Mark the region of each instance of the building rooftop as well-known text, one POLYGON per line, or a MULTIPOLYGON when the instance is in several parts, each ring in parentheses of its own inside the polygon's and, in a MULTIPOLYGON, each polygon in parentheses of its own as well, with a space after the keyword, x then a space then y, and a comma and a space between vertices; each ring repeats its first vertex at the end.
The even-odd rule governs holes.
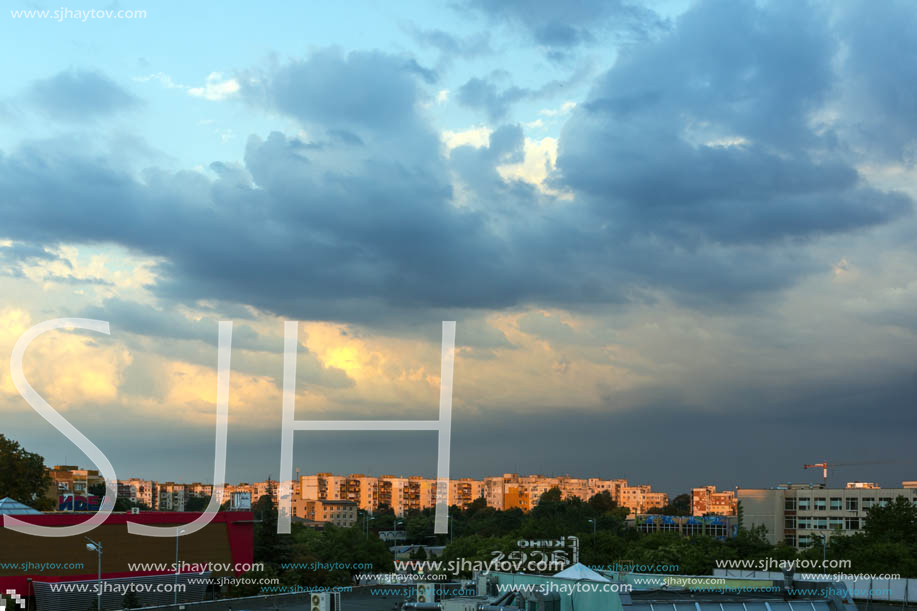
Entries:
POLYGON ((41 514, 41 512, 8 497, 0 499, 0 515, 32 515, 41 514))

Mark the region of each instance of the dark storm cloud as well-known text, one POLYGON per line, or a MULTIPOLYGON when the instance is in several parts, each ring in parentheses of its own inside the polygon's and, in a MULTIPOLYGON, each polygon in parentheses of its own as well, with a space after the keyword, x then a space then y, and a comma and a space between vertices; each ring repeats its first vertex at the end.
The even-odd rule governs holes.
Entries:
POLYGON ((11 262, 59 261, 69 268, 73 268, 71 264, 68 260, 60 258, 56 253, 50 252, 42 246, 34 244, 18 243, 14 243, 7 246, 0 245, 0 259, 11 262))
POLYGON ((501 70, 494 71, 485 77, 472 77, 457 90, 456 99, 463 106, 484 112, 491 121, 498 122, 505 118, 514 104, 524 100, 532 101, 546 99, 562 95, 592 75, 593 70, 591 65, 586 63, 575 70, 568 78, 550 81, 536 88, 524 88, 513 85, 503 85, 510 77, 509 73, 501 70))
MULTIPOLYGON (((30 143, 0 158, 2 236, 31 244, 113 242, 162 258, 155 290, 160 297, 186 302, 205 300, 245 304, 289 317, 403 325, 415 315, 535 305, 570 307, 641 300, 658 290, 691 305, 730 303, 788 286, 816 268, 801 244, 827 234, 850 233, 894 221, 911 211, 908 197, 870 187, 849 161, 838 133, 813 127, 812 116, 824 108, 839 81, 834 62, 841 44, 821 9, 797 4, 711 1, 695 5, 659 40, 627 46, 562 130, 555 186, 572 194, 575 200, 561 204, 526 182, 502 180, 496 166, 522 160, 524 137, 518 125, 496 128, 486 148, 460 147, 448 154, 422 110, 425 75, 410 58, 378 52, 324 51, 239 76, 248 104, 294 119, 315 141, 277 133, 249 139, 242 164, 214 163, 214 179, 196 172, 130 171, 122 155, 87 154, 63 140, 30 143), (455 177, 464 185, 460 202, 452 186, 455 177)), ((479 105, 501 110, 500 90, 494 103, 486 86, 479 105)), ((575 5, 570 24, 584 19, 575 5)))
POLYGON ((346 54, 336 50, 324 50, 314 53, 304 60, 295 60, 264 73, 249 74, 243 81, 242 95, 254 102, 262 104, 307 123, 327 124, 333 126, 355 126, 390 132, 416 125, 418 119, 415 109, 418 98, 418 84, 415 77, 419 75, 428 80, 435 77, 427 70, 422 68, 413 58, 396 56, 380 52, 353 52, 346 54))
POLYGON ((706 241, 747 244, 849 231, 888 222, 911 212, 911 200, 903 194, 882 192, 869 186, 841 153, 832 133, 819 133, 810 126, 810 119, 832 92, 834 81, 832 62, 838 50, 837 42, 825 26, 826 17, 818 9, 780 3, 760 7, 751 2, 713 1, 699 4, 681 17, 672 33, 656 43, 629 48, 602 78, 565 127, 559 149, 559 183, 587 196, 596 214, 606 217, 621 235, 647 234, 693 247, 706 241))
POLYGON ((917 14, 912 3, 903 1, 892 1, 884 3, 879 11, 874 3, 859 1, 844 4, 839 19, 838 28, 847 48, 843 60, 845 76, 843 84, 845 118, 843 127, 847 135, 859 146, 871 153, 879 153, 894 160, 912 164, 917 154, 914 144, 917 139, 917 79, 913 78, 915 57, 917 59, 917 37, 912 35, 917 29, 917 14))
MULTIPOLYGON (((173 311, 165 310, 117 298, 108 299, 100 306, 88 308, 80 313, 81 317, 110 321, 113 329, 131 333, 160 338, 199 341, 214 345, 218 335, 217 321, 205 319, 194 320, 178 315, 173 311)), ((247 325, 235 325, 233 331, 233 346, 243 349, 258 351, 280 351, 277 343, 266 340, 247 325)))
MULTIPOLYGON (((912 434, 917 422, 913 404, 917 375, 879 376, 870 371, 868 377, 828 388, 820 383, 818 394, 800 393, 792 400, 775 404, 752 390, 705 407, 672 401, 637 401, 624 397, 609 397, 605 410, 588 410, 559 406, 556 410, 494 409, 485 404, 453 408, 451 473, 453 477, 497 475, 507 472, 628 478, 632 483, 651 483, 654 489, 678 494, 700 485, 715 484, 721 489, 767 487, 786 482, 818 481, 821 475, 801 469, 803 464, 824 460, 843 462, 885 462, 880 465, 850 467, 830 474, 832 485, 842 487, 847 480, 875 481, 890 488, 913 478, 912 434)), ((213 472, 213 428, 178 425, 181 415, 127 413, 117 404, 67 410, 67 419, 83 431, 107 454, 121 478, 132 474, 167 481, 180 472, 186 481, 208 480, 213 472)), ((322 432, 297 432, 293 465, 302 466, 304 474, 320 471, 375 474, 396 473, 436 476, 436 435, 428 432, 322 432)), ((263 480, 276 470, 280 454, 280 405, 263 413, 263 430, 230 424, 227 475, 229 482, 263 480)), ((79 455, 78 450, 47 435, 45 423, 34 413, 11 412, 7 420, 19 441, 54 464, 79 455)), ((399 418, 377 405, 377 419, 399 418)), ((311 415, 298 409, 297 418, 306 419, 311 415)), ((431 405, 428 417, 435 417, 436 405, 431 405)))
POLYGON ((546 47, 558 57, 562 57, 572 48, 598 40, 601 34, 611 32, 633 39, 645 39, 653 33, 665 28, 666 24, 654 11, 639 4, 620 0, 574 0, 570 2, 559 3, 548 0, 529 1, 525 0, 511 0, 504 2, 488 2, 484 0, 469 0, 460 6, 468 10, 479 11, 497 20, 502 20, 523 28, 532 38, 536 44, 546 47))
POLYGON ((525 89, 513 86, 500 90, 497 85, 489 80, 476 77, 470 79, 457 90, 457 99, 462 105, 473 108, 485 110, 489 118, 493 121, 498 121, 505 117, 510 107, 515 103, 527 97, 530 93, 525 89))
POLYGON ((101 73, 94 71, 71 69, 59 73, 50 78, 34 81, 27 93, 27 98, 34 107, 50 118, 65 121, 81 121, 92 120, 138 106, 139 100, 101 73))

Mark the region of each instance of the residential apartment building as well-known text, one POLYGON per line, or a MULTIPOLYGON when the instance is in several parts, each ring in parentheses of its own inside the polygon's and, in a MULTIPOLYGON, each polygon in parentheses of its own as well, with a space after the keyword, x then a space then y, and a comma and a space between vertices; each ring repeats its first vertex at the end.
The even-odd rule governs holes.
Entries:
POLYGON ((762 525, 767 529, 768 541, 773 544, 782 541, 801 549, 835 533, 848 534, 864 528, 868 510, 873 507, 887 505, 900 495, 913 503, 917 503, 917 482, 903 482, 901 488, 881 488, 874 483, 851 482, 844 488, 827 489, 823 484, 781 484, 772 489, 739 489, 737 500, 741 503, 743 526, 747 528, 762 525))
POLYGON ((185 510, 184 507, 187 496, 184 484, 172 482, 166 482, 157 484, 154 509, 158 511, 173 511, 180 512, 185 510))
POLYGON ((655 508, 665 507, 669 501, 667 493, 652 492, 650 485, 641 485, 633 486, 623 485, 619 490, 619 498, 615 499, 619 506, 626 507, 629 511, 629 515, 633 515, 646 513, 655 508))
POLYGON ((344 500, 312 500, 304 502, 302 515, 297 516, 317 523, 332 524, 339 527, 348 528, 357 523, 358 508, 355 502, 344 500))
MULTIPOLYGON (((467 478, 463 478, 456 480, 450 480, 449 485, 449 505, 453 506, 466 507, 478 499, 484 497, 484 482, 467 478)), ((435 506, 436 483, 434 479, 432 488, 433 496, 433 505, 435 506)))
POLYGON ((736 499, 734 491, 723 491, 717 492, 715 486, 706 486, 692 489, 691 499, 692 501, 692 516, 719 515, 728 516, 736 514, 736 499))
MULTIPOLYGON (((596 494, 607 492, 612 499, 620 505, 628 508, 631 515, 667 505, 667 494, 652 492, 649 485, 629 486, 624 479, 604 480, 596 478, 573 478, 565 476, 521 475, 514 473, 504 473, 504 475, 477 480, 470 478, 451 479, 448 484, 448 501, 451 506, 464 507, 482 497, 488 506, 503 510, 517 508, 523 511, 529 511, 536 506, 543 494, 553 488, 559 488, 562 499, 577 498, 587 500, 596 494)), ((382 475, 378 477, 355 474, 337 476, 330 473, 300 476, 299 500, 348 500, 357 504, 359 508, 372 512, 383 506, 389 507, 398 515, 436 507, 436 479, 417 476, 382 475)))
POLYGON ((71 493, 77 496, 88 496, 89 487, 105 483, 104 479, 97 470, 91 470, 81 469, 77 466, 69 465, 56 465, 47 471, 52 481, 52 495, 55 501, 60 494, 71 493))
POLYGON ((483 482, 484 496, 487 506, 498 509, 502 509, 505 507, 504 492, 504 477, 486 477, 483 482))
POLYGON ((157 498, 156 482, 137 478, 133 478, 125 480, 118 480, 118 496, 126 499, 133 504, 141 504, 151 509, 156 505, 155 499, 157 498))
POLYGON ((336 476, 330 473, 319 473, 314 475, 300 476, 301 496, 306 499, 317 500, 342 500, 345 486, 348 478, 341 476, 336 476))
POLYGON ((375 477, 371 477, 360 474, 349 474, 345 480, 344 487, 341 496, 343 500, 349 500, 356 503, 361 508, 368 511, 375 510, 379 504, 379 479, 375 477))

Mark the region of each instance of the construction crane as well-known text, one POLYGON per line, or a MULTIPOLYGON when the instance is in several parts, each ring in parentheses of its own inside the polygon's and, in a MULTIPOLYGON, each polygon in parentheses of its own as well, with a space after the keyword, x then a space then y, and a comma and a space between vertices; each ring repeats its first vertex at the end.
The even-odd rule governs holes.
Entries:
POLYGON ((860 466, 886 464, 889 464, 896 461, 884 460, 886 461, 857 462, 843 463, 829 463, 826 461, 820 463, 808 464, 804 465, 803 469, 819 468, 823 469, 823 479, 825 487, 827 487, 828 467, 832 468, 852 466, 860 466))

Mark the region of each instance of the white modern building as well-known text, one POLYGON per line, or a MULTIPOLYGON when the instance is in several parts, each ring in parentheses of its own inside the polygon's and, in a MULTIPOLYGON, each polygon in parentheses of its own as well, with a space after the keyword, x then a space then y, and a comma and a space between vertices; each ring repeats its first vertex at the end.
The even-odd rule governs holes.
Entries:
POLYGON ((871 507, 887 505, 901 495, 913 503, 917 503, 917 482, 907 481, 899 488, 881 488, 875 484, 864 482, 850 482, 843 488, 825 488, 823 484, 782 484, 770 489, 739 489, 737 498, 741 504, 742 526, 746 528, 762 525, 766 527, 770 544, 781 541, 801 549, 835 533, 853 533, 863 528, 868 511, 871 507))

